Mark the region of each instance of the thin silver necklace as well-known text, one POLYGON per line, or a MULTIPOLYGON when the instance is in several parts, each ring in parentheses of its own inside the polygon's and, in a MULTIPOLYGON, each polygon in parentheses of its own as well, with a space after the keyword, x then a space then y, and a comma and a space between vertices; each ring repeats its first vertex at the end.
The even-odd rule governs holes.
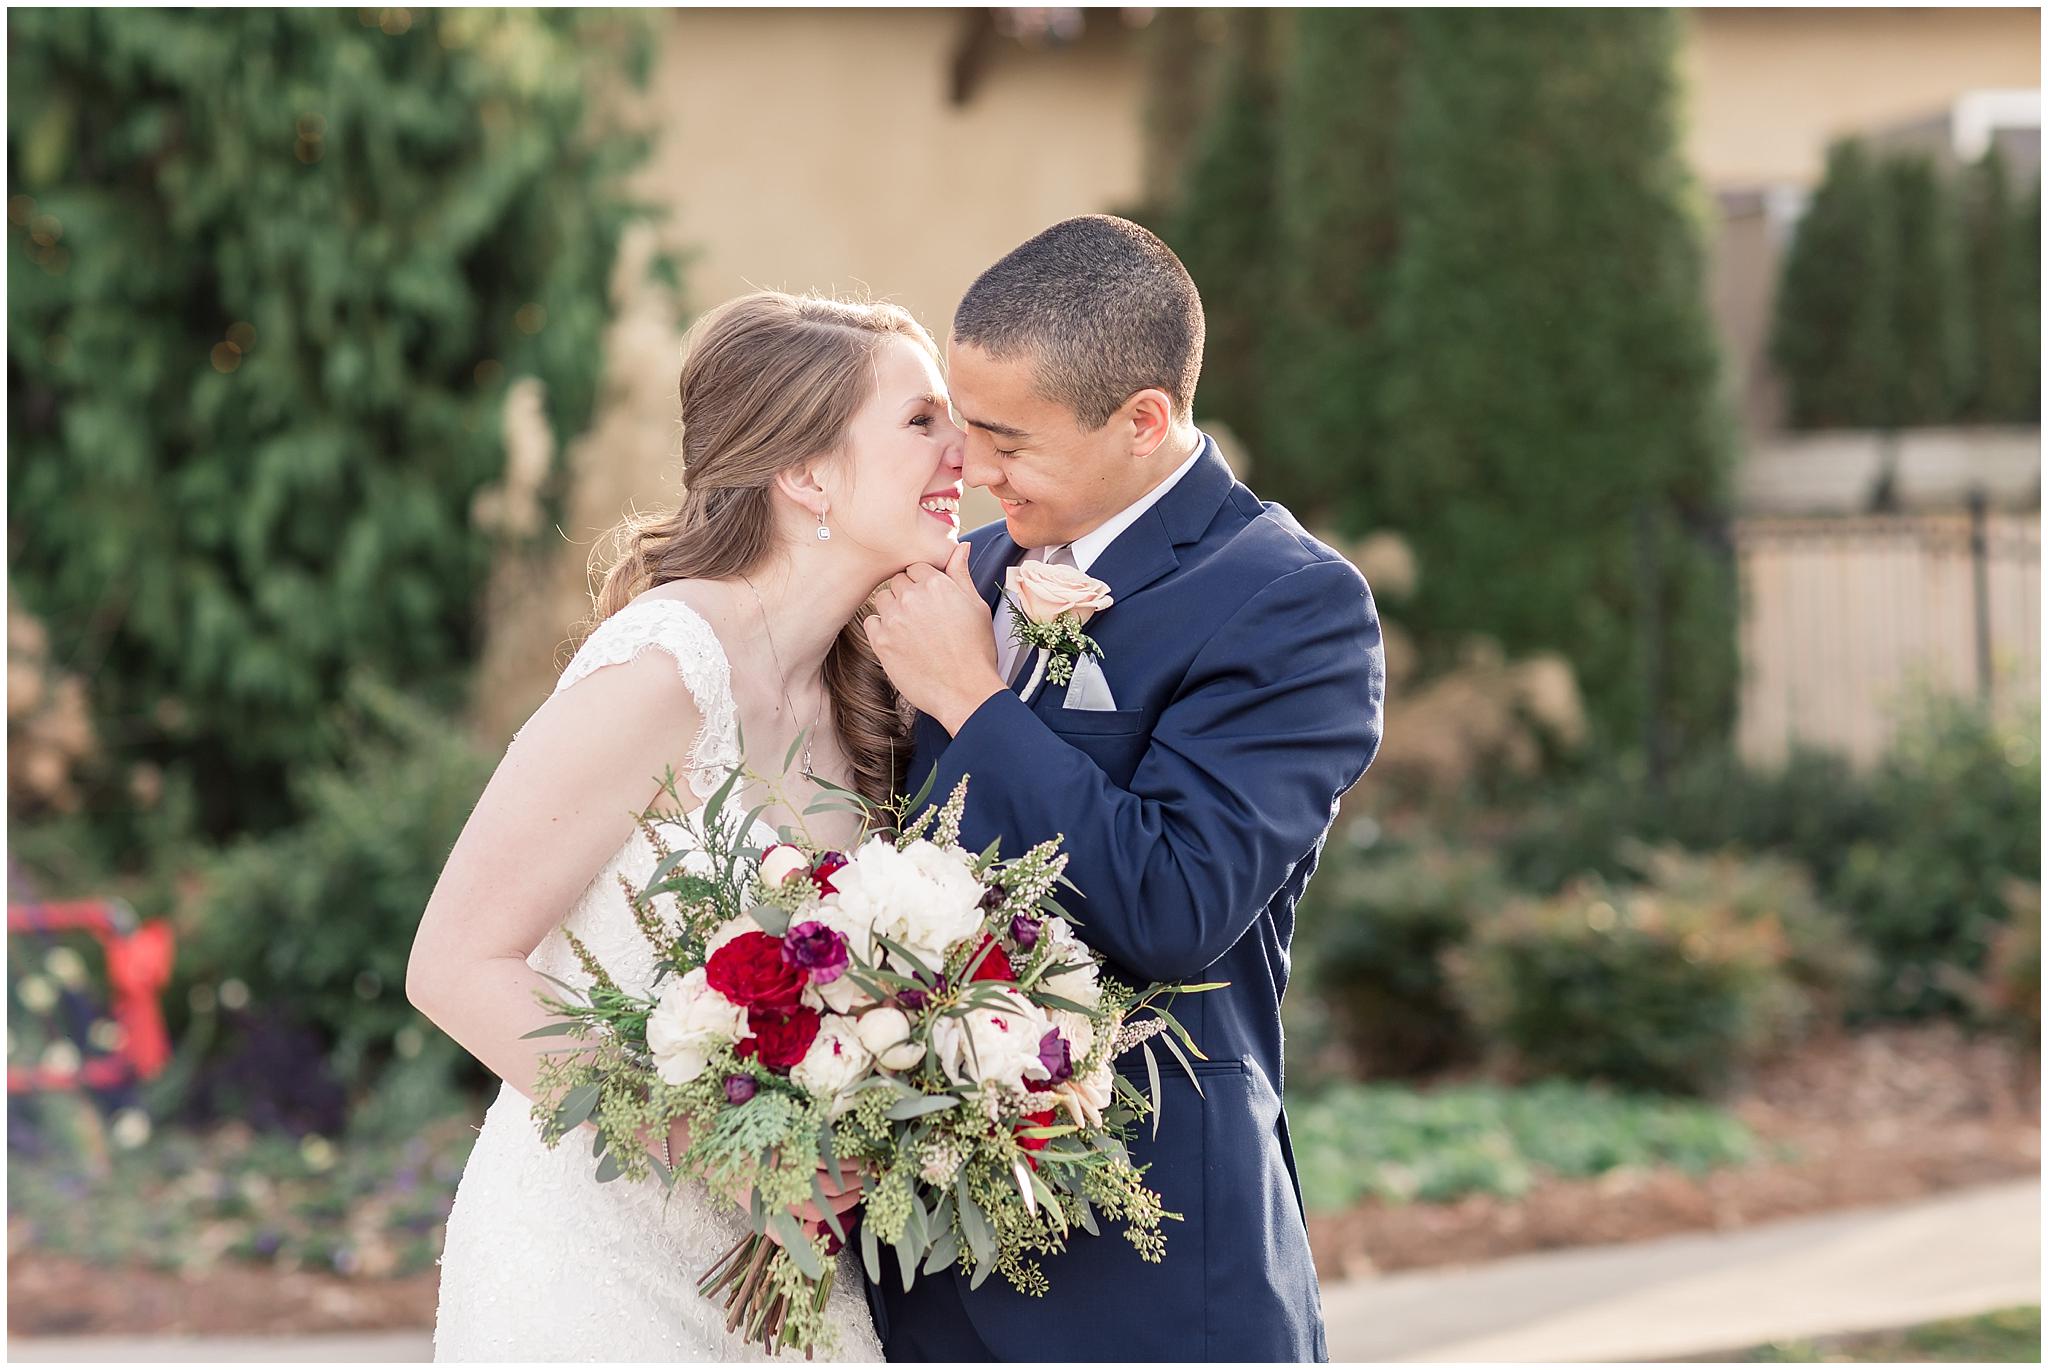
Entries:
MULTIPOLYGON (((765 638, 778 672, 781 697, 791 717, 795 717, 794 706, 787 689, 787 674, 780 660, 763 602, 750 578, 742 572, 741 577, 755 599, 763 625, 765 638)), ((823 697, 809 729, 804 732, 804 743, 800 761, 800 772, 805 779, 816 780, 812 767, 812 743, 822 715, 823 697)))

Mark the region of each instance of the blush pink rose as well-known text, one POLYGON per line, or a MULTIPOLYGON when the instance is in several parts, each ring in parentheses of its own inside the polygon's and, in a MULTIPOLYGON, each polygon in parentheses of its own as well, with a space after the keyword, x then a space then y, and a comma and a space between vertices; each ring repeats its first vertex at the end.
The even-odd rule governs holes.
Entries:
POLYGON ((1078 623, 1085 625, 1094 614, 1112 607, 1114 601, 1106 584, 1072 567, 1052 565, 1042 561, 1027 561, 1007 570, 1005 588, 1029 621, 1040 624, 1050 623, 1064 613, 1073 613, 1078 623))

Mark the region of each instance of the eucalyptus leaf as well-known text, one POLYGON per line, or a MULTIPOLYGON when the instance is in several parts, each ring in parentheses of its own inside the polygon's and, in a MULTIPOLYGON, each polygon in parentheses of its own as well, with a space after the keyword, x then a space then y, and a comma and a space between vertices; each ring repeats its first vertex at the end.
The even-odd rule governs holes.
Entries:
POLYGON ((1161 1101, 1161 1085, 1159 1068, 1155 1053, 1151 1049, 1150 1042, 1140 1044, 1146 1063, 1151 1104, 1153 1113, 1152 1122, 1152 1137, 1156 1141, 1163 1112, 1161 1101))
POLYGON ((748 910, 748 914, 759 927, 771 936, 780 937, 787 931, 791 918, 790 912, 773 904, 762 903, 755 905, 748 910))
POLYGON ((929 1276, 940 1272, 952 1266, 958 1258, 958 1241, 952 1230, 945 1230, 932 1246, 924 1264, 923 1273, 929 1276))
POLYGON ((823 1220, 842 1244, 847 1241, 847 1234, 839 1215, 829 1202, 823 1186, 821 1174, 814 1172, 812 1178, 813 1198, 815 1206, 820 1210, 823 1220))
POLYGON ((994 1241, 984 1214, 967 1189, 964 1177, 956 1177, 954 1191, 959 1210, 962 1228, 975 1259, 978 1274, 986 1271, 993 1266, 994 1241))
POLYGON ((558 1036, 578 1032, 584 1025, 576 1020, 563 1020, 548 1024, 523 1034, 521 1040, 558 1036))
POLYGON ((1091 1235, 1100 1237, 1101 1232, 1092 1207, 1085 1195, 1075 1194, 1080 1210, 1079 1219, 1080 1225, 1091 1235))
POLYGON ((782 1249, 794 1262, 806 1277, 815 1280, 822 1278, 824 1269, 815 1249, 798 1222, 789 1212, 777 1212, 769 1221, 769 1227, 782 1249))
POLYGON ((949 1109, 960 1103, 959 1097, 948 1095, 918 1095, 903 1099, 889 1109, 885 1115, 889 1120, 902 1121, 949 1109))
POLYGON ((882 1277, 878 1243, 871 1220, 859 1223, 859 1240, 864 1268, 871 1283, 880 1285, 882 1277))
POLYGON ((567 1093, 555 1112, 554 1121, 561 1132, 566 1133, 580 1126, 589 1119, 599 1100, 602 1086, 594 1081, 576 1087, 567 1093))
POLYGON ((599 1183, 607 1183, 617 1178, 624 1172, 615 1154, 607 1154, 602 1158, 597 1167, 595 1177, 599 1183))

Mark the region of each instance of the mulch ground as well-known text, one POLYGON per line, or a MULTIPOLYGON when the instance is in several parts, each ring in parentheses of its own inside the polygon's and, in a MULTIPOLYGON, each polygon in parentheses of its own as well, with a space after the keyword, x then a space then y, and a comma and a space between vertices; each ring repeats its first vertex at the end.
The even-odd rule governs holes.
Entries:
MULTIPOLYGON (((1731 1108, 1763 1138, 1765 1156, 1749 1164, 1692 1177, 1672 1170, 1620 1170, 1594 1180, 1544 1180, 1517 1201, 1478 1195, 1448 1204, 1383 1205, 1377 1202, 1310 1220, 1311 1243, 1324 1280, 1491 1259, 1524 1252, 1738 1227, 1790 1216, 1907 1199, 1978 1183, 2040 1172, 2039 1057, 2000 1038, 1972 1040, 1949 1026, 1888 1028, 1809 1045, 1758 1075, 1731 1108)), ((11 1335, 280 1333, 418 1328, 432 1324, 436 1273, 382 1281, 240 1264, 191 1277, 142 1269, 113 1270, 37 1253, 10 1239, 8 1318, 11 1335)))

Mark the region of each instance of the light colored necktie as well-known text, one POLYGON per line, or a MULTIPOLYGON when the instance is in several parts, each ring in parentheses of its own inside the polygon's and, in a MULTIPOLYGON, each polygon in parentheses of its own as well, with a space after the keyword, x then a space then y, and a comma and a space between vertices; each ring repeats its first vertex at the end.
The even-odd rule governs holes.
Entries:
MULTIPOLYGON (((998 650, 998 670, 1008 680, 1011 691, 1016 692, 1028 677, 1036 652, 1018 642, 1014 636, 1014 612, 1006 595, 999 602, 994 619, 998 650)), ((1024 561, 1043 560, 1050 565, 1078 567, 1070 546, 1061 545, 1042 555, 1035 551, 1026 555, 1024 561)))

